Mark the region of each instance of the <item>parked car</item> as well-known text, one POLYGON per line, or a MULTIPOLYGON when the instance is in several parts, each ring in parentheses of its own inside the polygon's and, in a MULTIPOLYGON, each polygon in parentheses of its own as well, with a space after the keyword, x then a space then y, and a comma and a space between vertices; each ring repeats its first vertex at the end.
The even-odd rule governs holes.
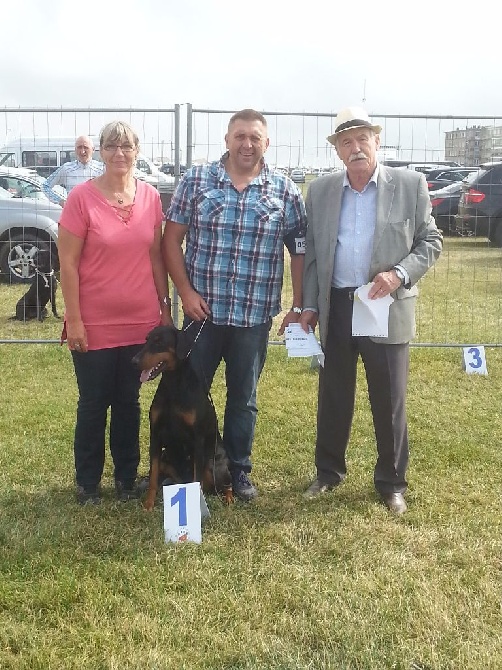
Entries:
POLYGON ((398 159, 384 159, 381 163, 390 167, 395 167, 423 172, 426 175, 434 169, 445 169, 451 167, 456 167, 460 165, 456 162, 450 161, 442 163, 434 162, 436 163, 422 163, 398 159))
POLYGON ((458 167, 446 168, 441 168, 432 170, 425 175, 429 190, 435 190, 440 189, 452 183, 460 182, 467 177, 473 172, 477 171, 478 167, 458 167))
POLYGON ((290 175, 290 177, 294 183, 305 183, 306 179, 305 170, 299 168, 295 168, 291 170, 290 175))
POLYGON ((30 282, 36 273, 38 251, 45 250, 50 252, 51 268, 55 271, 59 269, 57 250, 58 223, 62 210, 60 206, 45 199, 39 199, 23 197, 16 197, 7 190, 0 188, 0 278, 11 283, 30 282))
POLYGON ((42 185, 44 178, 34 173, 29 175, 28 170, 26 175, 14 168, 4 168, 0 167, 0 187, 6 190, 14 196, 19 198, 28 197, 30 198, 48 200, 42 189, 42 185))
POLYGON ((479 236, 486 236, 496 247, 502 247, 502 162, 480 164, 478 171, 472 174, 462 182, 462 190, 459 202, 457 215, 455 217, 456 228, 463 233, 470 233, 479 236))
MULTIPOLYGON (((175 165, 172 163, 165 163, 160 166, 159 170, 165 174, 169 175, 174 176, 175 170, 175 165)), ((186 171, 186 166, 181 164, 180 165, 180 175, 184 174, 186 171)))
POLYGON ((462 189, 462 181, 457 181, 442 188, 434 191, 429 192, 432 208, 432 215, 434 216, 437 226, 446 234, 452 234, 456 233, 455 215, 457 214, 458 206, 462 189))

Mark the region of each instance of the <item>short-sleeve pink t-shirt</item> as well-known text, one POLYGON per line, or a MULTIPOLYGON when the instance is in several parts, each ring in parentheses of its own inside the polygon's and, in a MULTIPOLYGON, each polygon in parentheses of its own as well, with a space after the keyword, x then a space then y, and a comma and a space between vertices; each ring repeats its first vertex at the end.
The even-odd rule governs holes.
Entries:
POLYGON ((160 308, 151 265, 150 252, 154 237, 154 230, 162 225, 162 208, 158 191, 148 184, 136 179, 136 193, 129 220, 124 222, 113 207, 90 180, 72 188, 58 224, 84 240, 79 267, 81 316, 85 326, 90 350, 108 348, 143 343, 148 332, 160 323, 160 308))

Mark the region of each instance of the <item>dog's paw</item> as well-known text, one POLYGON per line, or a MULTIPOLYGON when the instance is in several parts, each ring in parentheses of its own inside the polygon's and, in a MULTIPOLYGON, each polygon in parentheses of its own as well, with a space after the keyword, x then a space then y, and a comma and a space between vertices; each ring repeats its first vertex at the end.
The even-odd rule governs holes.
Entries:
POLYGON ((153 496, 149 494, 148 494, 143 504, 144 509, 149 512, 153 511, 155 503, 155 493, 153 496))

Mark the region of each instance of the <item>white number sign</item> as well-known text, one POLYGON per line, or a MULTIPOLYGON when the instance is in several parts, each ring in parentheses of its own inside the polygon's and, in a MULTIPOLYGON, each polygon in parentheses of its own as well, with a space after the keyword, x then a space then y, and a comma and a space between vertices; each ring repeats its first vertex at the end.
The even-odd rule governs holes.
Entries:
POLYGON ((481 374, 488 375, 484 346, 463 347, 464 369, 469 374, 481 374))
POLYGON ((209 512, 198 481, 187 484, 163 486, 164 514, 164 529, 166 542, 191 542, 202 543, 201 523, 202 518, 208 516, 209 512))

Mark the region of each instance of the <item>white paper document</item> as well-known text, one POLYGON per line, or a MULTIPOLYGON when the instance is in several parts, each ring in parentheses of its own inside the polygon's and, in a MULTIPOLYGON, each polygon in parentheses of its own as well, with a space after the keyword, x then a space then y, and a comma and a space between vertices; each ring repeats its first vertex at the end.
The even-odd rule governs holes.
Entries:
POLYGON ((389 309, 394 300, 391 295, 387 295, 381 298, 375 299, 368 298, 368 293, 373 284, 371 282, 356 289, 354 293, 354 300, 352 322, 352 335, 357 336, 384 337, 388 337, 389 309))
POLYGON ((324 365, 324 354, 320 345, 313 332, 311 327, 309 327, 309 333, 305 332, 298 323, 292 323, 285 328, 285 341, 287 352, 289 357, 298 357, 317 356, 320 364, 324 365))

